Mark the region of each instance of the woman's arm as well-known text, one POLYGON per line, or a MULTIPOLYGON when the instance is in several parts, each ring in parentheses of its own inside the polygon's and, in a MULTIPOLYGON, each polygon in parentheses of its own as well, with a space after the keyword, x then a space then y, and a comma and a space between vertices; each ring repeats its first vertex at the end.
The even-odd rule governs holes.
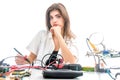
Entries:
POLYGON ((63 40, 62 34, 61 27, 57 26, 56 27, 52 27, 51 30, 51 31, 55 38, 56 36, 57 39, 59 44, 58 44, 62 52, 62 55, 66 64, 68 62, 71 63, 75 63, 77 59, 68 48, 66 44, 64 38, 63 40))
POLYGON ((29 56, 27 57, 30 62, 33 63, 37 56, 33 53, 31 52, 29 56))
POLYGON ((58 40, 60 44, 59 44, 62 52, 62 56, 63 56, 65 62, 67 63, 67 62, 71 63, 75 63, 77 58, 74 56, 68 48, 62 36, 60 35, 58 35, 58 40))

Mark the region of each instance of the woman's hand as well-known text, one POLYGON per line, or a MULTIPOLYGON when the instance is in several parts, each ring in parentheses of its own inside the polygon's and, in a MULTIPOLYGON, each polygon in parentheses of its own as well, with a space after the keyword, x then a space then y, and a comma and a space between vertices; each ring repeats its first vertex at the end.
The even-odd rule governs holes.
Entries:
POLYGON ((54 26, 52 27, 51 27, 50 31, 53 35, 54 36, 56 37, 63 34, 61 32, 61 27, 59 26, 54 26))
POLYGON ((15 58, 15 60, 16 64, 21 65, 25 64, 26 63, 25 58, 25 57, 19 54, 17 54, 15 58))

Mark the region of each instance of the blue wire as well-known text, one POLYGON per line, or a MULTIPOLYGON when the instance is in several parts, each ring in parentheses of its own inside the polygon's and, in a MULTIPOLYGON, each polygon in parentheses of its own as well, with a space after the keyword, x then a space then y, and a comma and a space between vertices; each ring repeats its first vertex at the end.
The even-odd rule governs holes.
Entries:
POLYGON ((117 80, 109 73, 111 73, 110 70, 111 69, 107 69, 106 71, 110 77, 114 80, 117 80))

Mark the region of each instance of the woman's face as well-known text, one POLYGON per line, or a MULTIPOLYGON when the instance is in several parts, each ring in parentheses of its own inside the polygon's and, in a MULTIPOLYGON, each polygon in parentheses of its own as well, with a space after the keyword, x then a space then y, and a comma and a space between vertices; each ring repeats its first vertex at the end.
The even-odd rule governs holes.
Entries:
POLYGON ((50 23, 52 27, 59 26, 62 28, 64 27, 64 21, 63 17, 58 10, 54 10, 50 12, 50 23))

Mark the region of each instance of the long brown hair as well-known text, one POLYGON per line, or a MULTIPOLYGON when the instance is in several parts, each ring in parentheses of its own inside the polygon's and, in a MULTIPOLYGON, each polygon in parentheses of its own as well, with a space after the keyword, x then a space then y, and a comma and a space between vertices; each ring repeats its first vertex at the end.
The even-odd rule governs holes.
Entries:
POLYGON ((46 22, 47 30, 50 30, 51 26, 50 21, 50 12, 54 10, 58 10, 63 17, 64 21, 65 21, 64 24, 64 28, 63 37, 65 37, 67 39, 75 38, 75 35, 71 32, 70 27, 70 21, 68 13, 65 7, 62 3, 55 3, 53 4, 47 9, 46 14, 46 22))

